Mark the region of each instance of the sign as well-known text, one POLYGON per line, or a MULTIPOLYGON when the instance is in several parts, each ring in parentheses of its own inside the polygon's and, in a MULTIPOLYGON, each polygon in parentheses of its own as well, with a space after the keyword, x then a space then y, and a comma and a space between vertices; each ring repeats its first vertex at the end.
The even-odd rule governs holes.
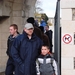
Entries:
POLYGON ((63 41, 66 45, 67 44, 71 43, 72 39, 72 36, 69 34, 65 34, 63 37, 63 41))

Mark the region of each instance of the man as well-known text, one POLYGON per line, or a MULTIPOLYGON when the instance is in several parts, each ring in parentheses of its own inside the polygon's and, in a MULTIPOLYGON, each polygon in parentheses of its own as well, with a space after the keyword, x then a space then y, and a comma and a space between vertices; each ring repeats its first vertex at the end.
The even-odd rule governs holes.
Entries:
POLYGON ((27 23, 29 23, 33 24, 34 28, 34 32, 41 40, 42 38, 42 32, 41 31, 37 26, 33 17, 29 17, 27 20, 27 23))
POLYGON ((23 32, 19 37, 18 35, 18 39, 17 37, 13 44, 11 50, 12 58, 14 59, 15 65, 15 75, 36 75, 36 59, 38 56, 40 52, 41 44, 42 46, 42 41, 39 39, 41 38, 39 38, 35 35, 33 31, 34 29, 33 25, 30 23, 29 23, 25 24, 25 26, 23 32))
POLYGON ((48 36, 50 44, 50 51, 52 54, 52 46, 53 48, 52 41, 52 37, 53 31, 51 30, 49 30, 49 26, 47 24, 45 27, 46 32, 44 33, 48 36))
POLYGON ((14 70, 15 68, 13 60, 11 56, 11 52, 10 54, 12 43, 13 45, 13 42, 18 35, 19 34, 18 31, 18 26, 16 24, 12 24, 12 26, 11 24, 9 28, 10 36, 8 37, 7 46, 7 52, 6 52, 9 58, 8 59, 5 72, 5 75, 13 75, 14 70))

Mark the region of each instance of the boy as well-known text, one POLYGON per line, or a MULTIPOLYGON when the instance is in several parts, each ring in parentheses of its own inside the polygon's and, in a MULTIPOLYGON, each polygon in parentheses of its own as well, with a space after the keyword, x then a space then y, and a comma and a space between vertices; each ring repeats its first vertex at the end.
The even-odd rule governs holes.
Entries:
POLYGON ((56 62, 51 56, 49 50, 50 52, 50 50, 49 46, 45 45, 43 45, 41 49, 41 54, 38 58, 36 62, 37 75, 58 75, 57 70, 57 66, 56 62))

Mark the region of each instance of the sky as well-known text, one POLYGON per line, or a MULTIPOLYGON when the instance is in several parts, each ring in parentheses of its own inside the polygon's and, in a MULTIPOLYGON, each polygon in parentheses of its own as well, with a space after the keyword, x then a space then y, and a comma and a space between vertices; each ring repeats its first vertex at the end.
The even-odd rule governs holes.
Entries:
POLYGON ((55 16, 56 4, 57 0, 39 0, 41 3, 40 7, 44 10, 41 12, 47 13, 45 14, 49 17, 54 17, 55 16))

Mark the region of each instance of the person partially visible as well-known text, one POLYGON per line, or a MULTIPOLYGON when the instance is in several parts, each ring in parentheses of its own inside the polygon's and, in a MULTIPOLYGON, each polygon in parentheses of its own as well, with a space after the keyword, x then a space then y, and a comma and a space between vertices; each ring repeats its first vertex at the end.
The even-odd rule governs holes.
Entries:
POLYGON ((15 69, 14 61, 13 60, 11 56, 11 52, 10 54, 11 50, 11 47, 13 43, 13 42, 15 39, 16 38, 17 38, 19 34, 18 30, 18 26, 15 24, 11 24, 9 28, 10 35, 9 36, 7 42, 7 51, 6 52, 8 56, 8 58, 6 66, 5 75, 15 75, 13 73, 15 69))
POLYGON ((35 23, 36 27, 40 27, 39 26, 38 20, 35 19, 34 25, 35 23))
POLYGON ((40 29, 42 33, 42 39, 44 44, 50 46, 49 39, 47 35, 45 34, 44 33, 44 27, 43 26, 39 26, 40 29))
POLYGON ((15 75, 36 75, 36 60, 40 53, 40 49, 42 44, 42 40, 34 34, 34 28, 32 24, 30 23, 26 23, 23 30, 23 33, 17 37, 13 43, 11 50, 11 54, 15 64, 15 75))
POLYGON ((52 48, 53 46, 52 41, 53 31, 51 30, 49 30, 49 26, 47 24, 45 27, 45 32, 46 30, 45 34, 48 36, 50 45, 50 51, 52 54, 52 48))
POLYGON ((39 57, 38 57, 36 61, 36 65, 37 75, 58 75, 57 64, 54 58, 52 57, 51 57, 50 53, 51 55, 49 46, 45 45, 42 45, 41 49, 41 53, 39 57))
POLYGON ((45 30, 46 23, 44 19, 42 17, 40 24, 40 26, 43 26, 45 30))

